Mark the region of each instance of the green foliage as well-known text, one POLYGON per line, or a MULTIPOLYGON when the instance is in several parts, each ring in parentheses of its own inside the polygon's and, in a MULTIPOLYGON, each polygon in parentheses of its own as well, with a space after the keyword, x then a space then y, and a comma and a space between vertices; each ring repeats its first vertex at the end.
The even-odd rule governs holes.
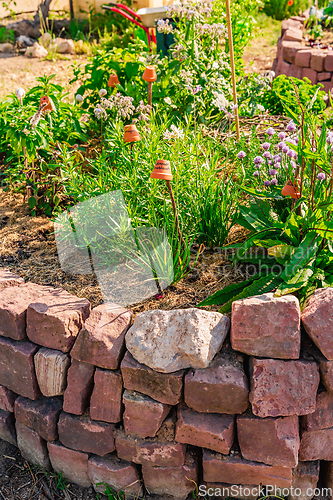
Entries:
POLYGON ((5 26, 1 26, 3 27, 0 27, 0 43, 4 43, 8 42, 11 43, 15 43, 15 35, 13 30, 7 30, 5 26))
POLYGON ((300 10, 303 12, 308 8, 309 4, 308 0, 292 0, 292 2, 289 0, 264 0, 264 5, 263 9, 266 14, 278 20, 282 20, 288 18, 292 16, 299 15, 300 10))

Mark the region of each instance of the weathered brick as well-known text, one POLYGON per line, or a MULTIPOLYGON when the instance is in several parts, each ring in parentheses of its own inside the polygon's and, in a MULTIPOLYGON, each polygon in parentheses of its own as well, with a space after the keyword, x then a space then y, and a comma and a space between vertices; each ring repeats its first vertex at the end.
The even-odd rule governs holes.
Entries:
POLYGON ((291 64, 285 61, 281 61, 281 63, 279 65, 279 74, 282 74, 288 76, 290 75, 290 72, 291 64))
POLYGON ((234 416, 225 414, 205 414, 196 412, 188 408, 184 405, 180 405, 178 409, 177 417, 176 433, 175 440, 181 443, 194 445, 195 446, 208 448, 223 454, 228 454, 233 443, 235 433, 234 416))
POLYGON ((281 32, 283 35, 285 31, 289 29, 294 29, 301 30, 302 28, 302 24, 300 21, 296 20, 288 19, 286 19, 282 21, 281 28, 281 32))
POLYGON ((283 46, 282 54, 284 61, 285 61, 293 65, 295 64, 295 58, 296 54, 299 49, 298 47, 291 46, 285 46, 284 48, 283 46))
POLYGON ((321 50, 317 50, 319 51, 313 51, 311 59, 311 63, 310 65, 311 69, 316 71, 317 72, 323 72, 324 70, 324 63, 327 53, 321 50))
POLYGON ((311 49, 303 49, 298 51, 295 57, 295 64, 300 67, 305 67, 309 68, 310 66, 310 64, 312 53, 311 49))
POLYGON ((328 360, 322 356, 319 361, 319 365, 321 380, 327 391, 333 393, 333 361, 328 360))
POLYGON ((315 411, 316 400, 316 396, 319 383, 319 371, 316 362, 299 360, 295 361, 286 361, 271 359, 258 359, 254 358, 252 361, 252 379, 250 397, 253 413, 261 417, 269 417, 299 415, 305 415, 315 411))
POLYGON ((118 493, 120 491, 124 493, 126 498, 130 496, 139 497, 142 493, 142 484, 137 466, 125 461, 123 461, 114 456, 109 456, 104 458, 97 456, 91 456, 88 461, 88 473, 91 481, 95 489, 98 493, 105 493, 105 484, 118 493))
POLYGON ((329 72, 333 71, 333 55, 332 53, 328 53, 325 59, 324 67, 325 71, 329 72))
POLYGON ((67 371, 70 364, 70 360, 69 356, 59 351, 46 348, 41 348, 37 353, 34 358, 36 374, 40 389, 43 395, 47 397, 59 396, 63 394, 65 390, 67 378, 67 371))
POLYGON ((332 89, 333 87, 333 82, 331 81, 323 81, 325 82, 321 82, 321 86, 322 84, 323 88, 320 89, 328 94, 332 89))
POLYGON ((303 78, 302 77, 302 68, 299 67, 294 64, 292 64, 289 71, 289 76, 292 77, 299 79, 303 78))
POLYGON ((326 80, 331 80, 332 76, 332 73, 328 72, 322 72, 317 74, 317 78, 318 82, 322 82, 326 80))
POLYGON ((301 29, 290 28, 286 30, 283 35, 282 38, 283 41, 290 41, 301 42, 303 38, 303 33, 301 29))
POLYGON ((167 404, 174 405, 178 404, 181 396, 183 383, 184 370, 172 373, 160 373, 153 370, 147 366, 140 363, 135 360, 128 350, 127 351, 121 364, 121 370, 124 386, 126 389, 136 391, 149 396, 155 400, 167 404))
POLYGON ((9 271, 8 269, 0 269, 0 291, 10 286, 16 286, 24 283, 24 280, 18 275, 9 271))
POLYGON ((320 461, 311 461, 309 462, 299 462, 298 466, 292 470, 292 488, 288 498, 291 500, 311 500, 314 494, 310 494, 310 490, 314 491, 317 485, 319 479, 320 461), (297 495, 295 489, 299 489, 301 491, 301 495, 297 495))
POLYGON ((209 368, 192 371, 185 376, 184 396, 186 405, 196 411, 207 413, 223 413, 232 414, 243 413, 248 406, 248 382, 240 358, 234 357, 225 357, 223 353, 216 356, 209 368))
MULTIPOLYGON (((314 86, 317 82, 317 72, 314 70, 310 68, 303 68, 302 73, 302 78, 308 78, 314 86)), ((311 59, 312 61, 312 58, 311 59)))
POLYGON ((18 395, 12 391, 5 387, 0 385, 0 409, 4 410, 5 411, 14 412, 14 408, 15 400, 16 399, 18 395))
POLYGON ((18 342, 4 337, 0 337, 0 384, 21 395, 28 397, 33 400, 39 397, 40 393, 37 382, 34 365, 34 355, 38 349, 38 346, 28 341, 24 340, 18 342))
POLYGON ((157 467, 147 465, 143 465, 142 469, 142 473, 145 485, 150 494, 163 495, 169 495, 174 498, 184 500, 188 497, 189 493, 195 490, 195 486, 198 482, 198 461, 196 456, 188 453, 186 456, 185 464, 179 467, 174 468, 170 467, 157 467))
MULTIPOLYGON (((206 491, 209 499, 216 498, 226 500, 233 498, 240 500, 257 500, 260 495, 264 493, 264 489, 258 485, 233 485, 225 483, 210 483, 205 482, 200 484, 205 485, 206 490, 202 490, 202 495, 206 491)), ((199 487, 199 495, 200 493, 200 485, 199 487)))
MULTIPOLYGON (((331 491, 333 491, 333 461, 328 461, 330 462, 322 462, 321 469, 323 479, 323 483, 326 488, 331 488, 331 491)), ((329 499, 332 495, 328 495, 329 499)))
POLYGON ((112 423, 116 423, 120 421, 122 417, 122 390, 123 392, 122 378, 120 373, 108 370, 97 368, 94 377, 94 387, 91 398, 90 405, 90 415, 93 420, 99 420, 112 423))
POLYGON ((124 428, 126 433, 143 438, 148 437, 154 437, 170 410, 171 406, 156 401, 148 396, 132 391, 125 390, 123 397, 123 402, 125 409, 123 417, 124 428))
POLYGON ((15 427, 15 422, 14 415, 12 412, 8 412, 3 410, 0 410, 0 439, 1 439, 10 443, 16 446, 17 446, 15 427))
POLYGON ((113 452, 115 448, 113 433, 114 425, 103 422, 94 421, 87 416, 77 416, 62 412, 59 418, 58 425, 59 439, 63 445, 69 448, 89 453, 93 453, 102 456, 113 452))
POLYGON ((333 394, 324 391, 317 394, 316 407, 314 412, 310 414, 306 415, 301 418, 302 428, 303 426, 306 431, 324 429, 328 428, 333 427, 333 394))
POLYGON ((27 398, 18 397, 15 402, 15 418, 19 421, 37 432, 44 439, 48 441, 56 440, 58 436, 57 425, 58 420, 62 407, 62 403, 61 398, 42 398, 35 401, 32 401, 27 398))
POLYGON ((20 422, 16 421, 17 443, 19 449, 23 457, 29 462, 33 464, 42 466, 43 468, 50 469, 50 463, 48 455, 47 445, 45 440, 40 437, 38 433, 33 430, 20 422))
POLYGON ((333 461, 333 426, 332 428, 308 431, 303 431, 301 434, 301 441, 299 453, 299 460, 302 461, 323 460, 328 461, 333 461))
POLYGON ((118 457, 124 460, 140 464, 148 464, 160 467, 175 467, 182 466, 185 461, 185 456, 186 446, 183 444, 171 441, 161 440, 156 438, 150 439, 141 439, 126 435, 124 431, 120 430, 116 430, 114 431, 117 453, 118 457))
POLYGON ((71 361, 71 365, 67 373, 67 386, 64 394, 63 409, 68 413, 79 415, 83 414, 87 407, 89 402, 93 387, 93 383, 95 367, 91 364, 80 362, 72 358, 71 361))
POLYGON ((204 450, 203 455, 203 480, 209 482, 223 482, 233 484, 238 484, 241 479, 242 484, 255 485, 261 484, 264 485, 271 485, 281 487, 290 487, 292 478, 292 469, 286 467, 266 465, 261 463, 244 460, 241 456, 224 456, 208 450, 204 450))
POLYGON ((292 295, 288 295, 283 297, 275 297, 273 293, 267 293, 267 294, 234 301, 232 305, 231 334, 231 344, 233 349, 248 354, 263 357, 270 357, 284 359, 298 359, 300 351, 300 309, 298 299, 292 295))
POLYGON ((61 289, 53 289, 46 287, 45 293, 34 303, 30 303, 27 312, 27 334, 30 340, 42 346, 67 352, 71 349, 77 336, 90 312, 90 304, 88 300, 76 297, 61 289))
POLYGON ((80 361, 86 362, 102 368, 113 370, 118 369, 125 350, 125 334, 130 326, 133 313, 115 304, 103 304, 93 309, 89 317, 85 322, 84 326, 77 338, 71 353, 71 357, 80 361))
POLYGON ((81 452, 72 450, 65 447, 58 443, 52 443, 48 442, 47 445, 51 464, 56 473, 63 473, 64 478, 83 487, 88 487, 92 485, 88 475, 88 454, 81 452))
POLYGON ((302 314, 302 322, 307 333, 323 354, 328 360, 333 360, 333 343, 331 319, 333 315, 333 288, 326 288, 316 290, 309 300, 302 314))
POLYGON ((39 285, 31 283, 24 284, 2 288, 0 282, 0 288, 1 292, 0 297, 0 335, 16 340, 21 340, 26 338, 26 317, 27 309, 30 303, 38 299, 42 293, 43 287, 39 285))
POLYGON ((296 467, 298 462, 298 453, 300 444, 299 429, 299 422, 297 416, 277 418, 268 418, 264 419, 250 415, 242 415, 237 417, 237 429, 238 441, 243 458, 247 460, 261 462, 270 465, 288 467, 296 467))

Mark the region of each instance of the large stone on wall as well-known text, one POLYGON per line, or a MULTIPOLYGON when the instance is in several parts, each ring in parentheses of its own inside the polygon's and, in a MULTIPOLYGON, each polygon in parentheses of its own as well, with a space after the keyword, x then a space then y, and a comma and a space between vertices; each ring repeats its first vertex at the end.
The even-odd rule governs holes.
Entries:
POLYGON ((11 338, 14 340, 23 340, 26 336, 26 315, 29 304, 39 298, 43 292, 44 287, 32 283, 22 284, 18 286, 12 286, 1 289, 1 282, 0 285, 0 335, 11 338))
POLYGON ((15 402, 15 416, 16 420, 36 431, 42 438, 48 441, 52 441, 57 439, 58 435, 57 425, 60 413, 62 409, 62 403, 61 398, 57 397, 53 398, 42 398, 35 401, 32 401, 27 398, 18 397, 15 402))
POLYGON ((305 67, 309 68, 312 54, 312 50, 310 49, 301 49, 303 50, 299 50, 295 56, 295 64, 300 67, 305 67))
POLYGON ((113 370, 118 369, 125 349, 125 334, 131 323, 133 313, 115 304, 103 304, 93 309, 83 328, 79 334, 77 339, 71 352, 71 357, 80 361, 86 362, 102 368, 113 370))
POLYGON ((224 456, 208 450, 203 450, 203 480, 209 482, 221 482, 233 484, 240 484, 256 485, 260 484, 265 485, 271 485, 281 487, 290 487, 292 478, 292 469, 287 467, 266 465, 262 463, 249 461, 245 460, 239 455, 224 456))
POLYGON ((47 397, 59 396, 63 394, 66 387, 67 371, 70 365, 70 359, 68 355, 56 350, 45 348, 41 348, 34 357, 36 374, 40 389, 43 395, 47 397))
POLYGON ((249 394, 248 381, 243 368, 242 357, 230 352, 226 353, 224 351, 218 354, 211 364, 210 368, 190 372, 185 376, 184 397, 187 406, 199 412, 210 413, 221 413, 234 414, 243 413, 249 405, 249 394))
POLYGON ((147 465, 143 465, 142 469, 142 473, 145 486, 151 495, 169 495, 176 499, 185 500, 191 492, 195 490, 195 486, 198 482, 198 458, 193 454, 188 453, 186 456, 186 460, 184 465, 176 468, 168 467, 155 467, 147 465))
POLYGON ((300 21, 291 19, 286 19, 282 21, 281 28, 281 34, 283 35, 286 30, 290 29, 294 29, 301 30, 302 28, 302 24, 300 21))
POLYGON ((52 349, 56 349, 66 353, 71 349, 79 332, 90 313, 90 302, 86 299, 82 299, 70 294, 62 289, 51 289, 46 287, 45 293, 34 303, 30 303, 27 312, 27 334, 30 340, 38 344, 52 349))
POLYGON ((317 394, 316 407, 314 412, 310 414, 303 416, 301 420, 302 426, 306 431, 314 430, 325 429, 333 427, 333 394, 325 391, 317 394))
POLYGON ((317 83, 317 72, 314 70, 310 68, 303 68, 302 71, 302 78, 306 78, 310 80, 311 84, 314 85, 317 83))
POLYGON ((311 69, 319 73, 324 71, 324 64, 327 53, 328 52, 321 50, 317 50, 319 51, 314 51, 312 52, 311 61, 310 65, 311 69))
POLYGON ((62 412, 60 415, 58 425, 59 439, 63 445, 69 448, 89 453, 93 453, 102 456, 113 452, 115 448, 113 433, 114 426, 111 424, 92 420, 89 416, 77 416, 62 412))
POLYGON ((0 269, 0 291, 10 286, 16 286, 24 283, 24 280, 18 275, 9 271, 8 269, 0 269))
POLYGON ((333 54, 329 52, 326 57, 325 60, 324 67, 325 71, 331 72, 332 70, 333 72, 333 54))
POLYGON ((234 301, 232 305, 231 334, 231 344, 233 349, 251 355, 284 359, 298 359, 300 351, 300 309, 298 300, 294 295, 289 295, 282 297, 275 297, 273 293, 268 293, 263 295, 251 297, 234 301))
POLYGON ((155 400, 167 404, 174 405, 178 404, 182 393, 183 381, 185 371, 183 370, 168 374, 160 373, 153 370, 147 366, 136 361, 131 354, 127 351, 121 364, 121 371, 123 379, 124 387, 129 390, 136 391, 149 396, 155 400))
POLYGON ((171 406, 156 401, 148 396, 132 391, 125 390, 123 397, 123 402, 125 409, 123 416, 123 422, 126 433, 143 438, 150 437, 154 437, 171 409, 171 406))
POLYGON ((263 419, 249 414, 237 416, 237 429, 238 441, 243 458, 247 460, 261 462, 270 465, 288 467, 296 467, 298 463, 298 453, 300 444, 298 416, 294 416, 278 418, 269 418, 263 419))
POLYGON ((122 395, 123 387, 121 374, 118 372, 97 368, 94 377, 94 387, 91 398, 90 405, 90 415, 93 420, 99 420, 111 423, 116 423, 122 420, 122 395))
POLYGON ((180 405, 178 409, 175 440, 178 442, 211 449, 223 454, 228 454, 233 443, 235 433, 234 416, 225 414, 205 414, 196 412, 188 408, 184 405, 180 405))
POLYGON ((78 415, 82 415, 88 406, 93 387, 93 383, 95 368, 93 365, 86 363, 80 362, 74 359, 71 359, 71 365, 67 373, 67 385, 64 396, 63 408, 65 412, 78 415))
POLYGON ((0 409, 6 411, 12 412, 14 411, 14 407, 15 401, 18 395, 12 391, 3 386, 0 386, 0 409))
POLYGON ((299 415, 305 415, 315 411, 317 390, 319 385, 319 369, 315 362, 299 360, 295 361, 286 361, 271 359, 258 359, 254 358, 252 361, 252 377, 250 397, 253 413, 260 417, 269 417, 299 415))
POLYGON ((310 492, 315 490, 319 479, 320 463, 319 461, 311 461, 307 462, 299 462, 298 466, 292 470, 292 488, 288 498, 291 500, 310 500, 314 497, 310 492), (301 495, 297 494, 296 489, 298 489, 301 491, 301 495))
POLYGON ((327 391, 333 393, 333 361, 332 361, 327 360, 323 355, 319 361, 319 365, 321 380, 327 391))
POLYGON ((91 482, 88 473, 88 454, 81 452, 72 450, 65 447, 58 443, 52 443, 48 442, 47 445, 51 464, 55 472, 62 475, 71 482, 75 483, 83 487, 91 487, 91 482))
POLYGON ((23 457, 29 462, 35 465, 39 465, 46 469, 50 469, 50 463, 48 455, 47 445, 45 440, 41 438, 39 434, 30 428, 16 420, 17 444, 23 457))
POLYGON ((17 446, 15 427, 14 413, 1 410, 0 411, 0 439, 1 439, 10 443, 16 446, 17 446))
POLYGON ((293 28, 290 28, 286 30, 282 37, 282 41, 290 41, 301 42, 303 38, 303 34, 302 30, 293 28))
POLYGON ((328 461, 333 461, 333 427, 328 429, 324 429, 307 431, 303 431, 301 435, 301 441, 299 453, 299 460, 302 461, 323 460, 328 461))
POLYGON ((171 467, 173 468, 182 466, 185 462, 185 458, 186 446, 183 444, 156 438, 150 439, 142 439, 133 437, 125 434, 125 432, 121 430, 116 430, 114 431, 117 453, 118 457, 124 460, 140 464, 147 464, 159 467, 171 467))
MULTIPOLYGON (((330 462, 322 462, 321 468, 324 485, 326 488, 330 488, 332 492, 333 490, 333 461, 328 461, 330 462)), ((332 497, 332 495, 328 493, 327 497, 332 497)))
POLYGON ((105 493, 105 485, 118 493, 120 491, 124 493, 126 498, 134 496, 136 498, 142 495, 142 486, 138 469, 136 465, 119 459, 115 456, 109 456, 104 458, 97 456, 91 456, 88 461, 88 473, 95 490, 99 493, 105 493))
POLYGON ((34 365, 34 355, 38 349, 38 346, 28 341, 24 340, 17 342, 4 337, 0 337, 0 384, 22 396, 28 397, 33 400, 39 397, 40 393, 37 382, 34 365))
POLYGON ((190 309, 165 311, 155 310, 141 313, 136 316, 133 325, 126 334, 126 346, 136 360, 159 372, 168 373, 187 368, 206 368, 222 346, 229 329, 230 321, 228 317, 218 313, 191 308, 190 309))
POLYGON ((313 341, 328 360, 333 360, 333 292, 333 288, 325 288, 316 290, 309 300, 302 314, 302 322, 306 331, 313 341))

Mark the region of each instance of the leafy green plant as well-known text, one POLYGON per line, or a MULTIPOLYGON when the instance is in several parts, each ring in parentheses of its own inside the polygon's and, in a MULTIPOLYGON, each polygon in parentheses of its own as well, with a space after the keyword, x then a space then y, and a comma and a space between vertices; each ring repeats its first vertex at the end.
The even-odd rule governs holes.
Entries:
POLYGON ((4 42, 14 43, 15 41, 15 35, 13 30, 8 30, 5 26, 1 26, 3 27, 0 27, 0 43, 6 43, 4 42))
POLYGON ((309 2, 306 0, 264 0, 264 5, 263 9, 266 14, 273 17, 278 20, 282 20, 289 17, 294 16, 299 14, 300 10, 304 11, 308 8, 309 2))

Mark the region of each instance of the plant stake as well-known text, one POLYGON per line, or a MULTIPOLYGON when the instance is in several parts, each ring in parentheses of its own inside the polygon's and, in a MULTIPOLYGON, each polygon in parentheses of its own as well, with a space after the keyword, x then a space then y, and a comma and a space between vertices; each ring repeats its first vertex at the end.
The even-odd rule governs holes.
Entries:
POLYGON ((110 76, 108 82, 108 86, 112 88, 114 88, 119 84, 120 84, 117 74, 113 73, 115 74, 110 74, 110 76))
POLYGON ((231 21, 230 4, 230 0, 225 0, 226 8, 226 13, 228 33, 229 46, 230 56, 231 71, 232 75, 233 95, 233 100, 235 109, 234 109, 236 129, 237 139, 239 142, 240 138, 240 128, 238 111, 236 79, 235 70, 234 54, 233 45, 232 28, 231 21))
POLYGON ((144 81, 148 82, 148 105, 152 106, 152 90, 153 82, 157 80, 157 76, 156 71, 154 66, 147 66, 144 72, 142 77, 144 81))
POLYGON ((140 141, 141 137, 137 128, 135 124, 130 124, 132 125, 125 125, 125 130, 124 134, 123 139, 125 143, 130 143, 131 145, 131 159, 133 162, 133 147, 134 143, 140 141))

